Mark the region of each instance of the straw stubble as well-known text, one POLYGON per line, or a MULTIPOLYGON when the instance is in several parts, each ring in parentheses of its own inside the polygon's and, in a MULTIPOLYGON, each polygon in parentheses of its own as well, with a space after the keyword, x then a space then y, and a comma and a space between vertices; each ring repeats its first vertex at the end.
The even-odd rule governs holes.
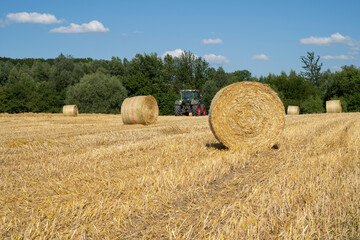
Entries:
POLYGON ((0 207, 0 239, 360 239, 360 189, 359 173, 360 113, 320 114, 307 114, 296 117, 287 117, 281 147, 278 151, 270 150, 252 154, 233 151, 224 151, 210 131, 207 117, 190 118, 186 116, 159 116, 156 125, 122 125, 120 115, 102 114, 81 114, 81 118, 64 119, 60 114, 0 114, 0 207))

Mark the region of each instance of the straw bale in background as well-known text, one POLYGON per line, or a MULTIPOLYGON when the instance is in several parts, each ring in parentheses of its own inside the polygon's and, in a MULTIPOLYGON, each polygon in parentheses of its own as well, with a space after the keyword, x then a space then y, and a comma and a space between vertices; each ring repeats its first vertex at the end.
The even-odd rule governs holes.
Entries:
POLYGON ((287 111, 287 115, 299 115, 300 111, 300 110, 299 106, 290 106, 289 104, 287 111))
POLYGON ((76 117, 78 114, 78 110, 77 105, 66 105, 64 106, 63 107, 63 115, 66 116, 72 116, 76 117))
POLYGON ((342 112, 341 101, 339 100, 329 100, 331 101, 326 101, 326 112, 329 113, 340 113, 342 112))
POLYGON ((159 111, 156 99, 153 96, 149 95, 147 96, 137 96, 125 99, 122 104, 121 108, 121 112, 122 118, 124 124, 144 124, 146 125, 154 123, 157 119, 159 111))
POLYGON ((283 104, 276 93, 268 86, 257 82, 249 82, 245 81, 232 84, 220 90, 213 99, 210 107, 209 118, 210 128, 217 139, 230 149, 240 150, 241 149, 253 151, 272 147, 277 143, 284 128, 285 122, 285 110, 283 104))

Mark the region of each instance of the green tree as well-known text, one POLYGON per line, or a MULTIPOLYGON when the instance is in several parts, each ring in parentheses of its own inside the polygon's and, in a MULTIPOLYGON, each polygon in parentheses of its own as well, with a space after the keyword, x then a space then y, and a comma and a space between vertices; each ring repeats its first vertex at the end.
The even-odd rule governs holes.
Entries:
POLYGON ((360 111, 360 69, 352 65, 350 66, 343 66, 341 71, 334 74, 331 84, 327 89, 325 98, 328 100, 334 97, 342 98, 346 101, 347 105, 347 111, 360 111))
POLYGON ((216 82, 213 80, 208 80, 203 86, 201 90, 202 90, 203 94, 202 100, 205 105, 208 109, 209 110, 211 103, 212 100, 215 95, 220 89, 220 87, 218 87, 216 82))
POLYGON ((12 63, 8 61, 9 62, 0 62, 0 85, 4 85, 6 84, 8 80, 9 74, 12 68, 14 67, 12 63))
POLYGON ((76 82, 74 76, 73 71, 75 66, 72 57, 70 56, 65 57, 62 53, 55 60, 53 67, 52 65, 51 73, 51 77, 50 75, 51 81, 55 84, 57 92, 60 92, 76 82))
POLYGON ((124 65, 122 63, 121 59, 118 57, 112 57, 111 61, 109 63, 109 72, 111 76, 123 76, 125 72, 124 65))
POLYGON ((164 115, 173 115, 174 113, 174 103, 176 99, 177 99, 179 95, 178 91, 175 90, 171 88, 168 88, 167 91, 162 91, 155 95, 154 96, 156 99, 158 103, 159 110, 159 114, 164 115))
POLYGON ((170 55, 166 55, 164 58, 163 63, 162 74, 164 81, 165 84, 172 88, 174 88, 174 83, 176 76, 176 59, 174 58, 170 55))
POLYGON ((320 96, 311 96, 308 98, 300 104, 300 107, 301 113, 323 113, 324 111, 323 101, 322 100, 320 96))
POLYGON ((311 82, 318 88, 320 75, 321 68, 323 64, 321 63, 319 63, 320 57, 321 56, 317 56, 317 57, 315 60, 314 52, 307 52, 307 56, 301 56, 301 61, 303 62, 304 66, 301 67, 306 70, 304 71, 306 72, 302 72, 302 74, 307 80, 311 82))
POLYGON ((319 110, 309 106, 316 101, 314 101, 314 98, 317 102, 320 98, 321 101, 321 94, 319 90, 315 88, 311 82, 305 80, 303 76, 299 75, 294 71, 290 71, 290 73, 288 76, 284 71, 279 75, 270 74, 266 77, 262 78, 263 83, 269 84, 278 94, 286 108, 291 105, 301 106, 305 102, 309 102, 305 104, 306 109, 304 113, 309 113, 313 108, 315 113, 319 110))
POLYGON ((195 70, 195 64, 196 56, 190 52, 186 52, 182 53, 180 57, 176 58, 176 65, 177 63, 176 70, 176 75, 175 82, 179 89, 180 88, 195 88, 195 73, 194 68, 195 70))
POLYGON ((65 103, 64 101, 65 99, 65 91, 63 91, 59 93, 57 92, 55 87, 52 83, 48 82, 42 82, 37 85, 38 104, 37 102, 37 105, 38 111, 41 112, 59 113, 65 103))
POLYGON ((51 68, 49 64, 38 60, 34 62, 31 69, 33 78, 35 82, 38 82, 49 81, 51 70, 51 68))
POLYGON ((252 73, 247 70, 237 70, 239 71, 234 71, 231 75, 233 79, 231 83, 239 82, 244 81, 251 81, 252 79, 251 74, 252 73))
POLYGON ((102 68, 104 73, 109 73, 109 66, 108 61, 104 60, 92 60, 89 64, 90 69, 91 73, 95 73, 96 72, 101 68, 102 68))
POLYGON ((213 80, 216 84, 219 89, 227 85, 228 85, 228 79, 227 75, 222 67, 219 67, 216 72, 214 76, 213 80))
POLYGON ((162 69, 163 64, 161 58, 156 54, 143 54, 137 54, 133 60, 128 64, 127 68, 128 68, 126 76, 122 78, 123 84, 128 90, 130 96, 141 95, 153 95, 159 92, 159 90, 164 89, 165 84, 161 75, 162 69))
POLYGON ((348 96, 346 98, 347 110, 351 112, 360 112, 360 93, 358 92, 348 96))
MULTIPOLYGON (((36 90, 36 84, 29 78, 24 78, 14 83, 6 86, 6 90, 8 98, 7 101, 6 111, 9 113, 36 112, 39 112, 38 105, 38 96, 36 90)), ((28 76, 25 72, 24 76, 28 76)))
POLYGON ((327 89, 329 89, 333 83, 334 73, 332 73, 329 69, 323 72, 322 71, 319 81, 319 89, 324 93, 326 93, 327 89))
POLYGON ((115 114, 120 112, 120 108, 123 101, 127 96, 127 91, 120 81, 117 77, 111 77, 101 72, 97 72, 93 74, 86 75, 76 84, 68 89, 65 102, 68 104, 76 104, 78 107, 80 112, 89 113, 111 113, 115 114))
POLYGON ((5 86, 1 86, 0 84, 0 113, 8 112, 8 107, 9 95, 7 89, 7 87, 5 86))
POLYGON ((195 65, 194 69, 195 73, 194 72, 195 78, 195 89, 200 89, 208 79, 207 70, 210 64, 200 57, 199 57, 195 59, 195 65))

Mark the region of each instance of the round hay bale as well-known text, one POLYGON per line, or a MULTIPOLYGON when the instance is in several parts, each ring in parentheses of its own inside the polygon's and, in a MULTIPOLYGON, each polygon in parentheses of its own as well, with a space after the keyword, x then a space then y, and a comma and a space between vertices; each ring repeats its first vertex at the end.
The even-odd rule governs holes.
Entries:
POLYGON ((76 117, 78 114, 78 110, 77 105, 66 105, 64 106, 63 107, 63 115, 66 116, 72 116, 76 117))
POLYGON ((159 111, 156 99, 153 96, 149 95, 147 96, 137 96, 125 99, 122 104, 121 108, 121 112, 122 118, 124 124, 142 124, 146 125, 154 123, 157 119, 159 111))
POLYGON ((245 81, 232 84, 222 89, 216 94, 211 103, 209 114, 209 121, 211 130, 217 139, 230 149, 241 150, 247 150, 254 151, 272 147, 278 142, 285 125, 285 111, 284 106, 277 94, 268 86, 257 82, 249 82, 245 81))
POLYGON ((329 100, 331 101, 326 101, 326 112, 329 113, 340 113, 342 112, 341 101, 339 100, 329 100))
POLYGON ((287 109, 287 115, 299 115, 300 111, 300 110, 299 106, 291 106, 289 105, 287 109))

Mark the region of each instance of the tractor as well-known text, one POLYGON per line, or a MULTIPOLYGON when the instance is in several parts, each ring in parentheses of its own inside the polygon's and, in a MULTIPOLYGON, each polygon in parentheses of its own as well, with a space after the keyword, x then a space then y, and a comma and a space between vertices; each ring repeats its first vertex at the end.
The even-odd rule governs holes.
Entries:
POLYGON ((189 116, 190 113, 192 113, 192 116, 197 116, 206 115, 206 109, 205 105, 201 102, 201 95, 199 91, 197 90, 180 90, 180 98, 175 101, 175 106, 174 108, 175 116, 179 116, 184 115, 189 116))

